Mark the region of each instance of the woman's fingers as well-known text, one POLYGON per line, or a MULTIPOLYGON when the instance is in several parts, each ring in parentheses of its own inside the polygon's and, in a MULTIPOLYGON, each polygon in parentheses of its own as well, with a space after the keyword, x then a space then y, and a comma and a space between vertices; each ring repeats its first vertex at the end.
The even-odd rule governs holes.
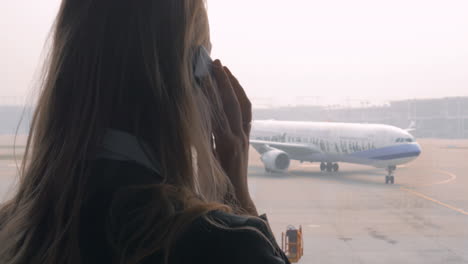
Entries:
POLYGON ((228 75, 225 71, 220 61, 216 60, 213 64, 213 75, 216 81, 217 86, 225 116, 232 132, 238 135, 243 132, 242 123, 242 114, 240 105, 237 96, 230 79, 228 75))
POLYGON ((250 128, 252 119, 252 107, 251 103, 246 94, 245 91, 237 79, 231 72, 228 67, 225 66, 224 68, 228 76, 233 87, 233 89, 236 94, 238 101, 240 105, 242 115, 242 119, 244 130, 247 136, 249 136, 250 132, 250 128))

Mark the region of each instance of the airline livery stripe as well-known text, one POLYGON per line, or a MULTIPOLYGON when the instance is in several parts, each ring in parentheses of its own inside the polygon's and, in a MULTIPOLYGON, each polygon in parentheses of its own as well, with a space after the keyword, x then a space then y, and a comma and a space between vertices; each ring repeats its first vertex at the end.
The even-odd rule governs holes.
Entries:
POLYGON ((356 157, 361 158, 375 160, 388 160, 406 158, 412 157, 416 157, 420 155, 421 151, 420 147, 416 144, 413 143, 409 144, 404 144, 392 146, 361 152, 350 154, 356 157))
POLYGON ((416 152, 399 153, 390 155, 379 156, 375 157, 370 157, 370 159, 381 160, 387 160, 398 159, 402 158, 415 157, 420 155, 420 152, 418 151, 414 151, 416 152))

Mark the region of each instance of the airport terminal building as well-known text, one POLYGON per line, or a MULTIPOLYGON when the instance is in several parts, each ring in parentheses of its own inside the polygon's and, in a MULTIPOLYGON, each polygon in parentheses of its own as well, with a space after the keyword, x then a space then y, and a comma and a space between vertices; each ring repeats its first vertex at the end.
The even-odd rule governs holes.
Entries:
POLYGON ((393 101, 384 106, 358 107, 348 108, 346 107, 332 108, 313 106, 303 106, 257 109, 254 110, 254 119, 268 119, 306 121, 345 122, 370 123, 380 123, 392 125, 402 128, 408 128, 413 121, 417 129, 411 133, 420 138, 468 138, 468 97, 452 97, 450 98, 415 100, 393 101))
MULTIPOLYGON (((452 98, 416 100, 392 101, 388 104, 384 106, 356 107, 343 107, 331 108, 315 106, 301 106, 272 108, 254 109, 254 119, 261 119, 292 120, 301 121, 349 122, 368 123, 380 123, 392 125, 402 128, 406 128, 414 121, 416 126, 416 131, 412 132, 415 136, 422 138, 468 138, 468 97, 450 97, 452 98)), ((27 109, 23 112, 24 106, 0 106, 0 134, 14 134, 17 128, 20 119, 23 113, 22 124, 18 130, 20 134, 28 133, 27 125, 30 121, 32 116, 31 109, 27 109)))

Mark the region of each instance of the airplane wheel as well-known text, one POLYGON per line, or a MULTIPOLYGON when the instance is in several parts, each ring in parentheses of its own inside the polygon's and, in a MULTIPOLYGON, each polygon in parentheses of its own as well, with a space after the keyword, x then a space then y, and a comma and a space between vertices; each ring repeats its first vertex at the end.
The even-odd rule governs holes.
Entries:
POLYGON ((393 175, 387 175, 385 179, 386 184, 394 184, 395 178, 393 175))
POLYGON ((322 172, 326 170, 326 166, 327 167, 325 163, 322 162, 320 165, 320 169, 322 172))
POLYGON ((339 170, 339 166, 336 162, 334 165, 333 163, 333 171, 336 172, 339 170))
POLYGON ((265 171, 266 173, 270 173, 273 172, 269 169, 265 167, 265 171))

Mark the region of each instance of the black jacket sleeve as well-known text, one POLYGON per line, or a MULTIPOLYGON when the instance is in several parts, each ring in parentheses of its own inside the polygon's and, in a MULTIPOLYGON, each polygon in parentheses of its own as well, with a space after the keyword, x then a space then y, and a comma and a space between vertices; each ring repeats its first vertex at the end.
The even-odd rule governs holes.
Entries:
POLYGON ((199 263, 254 264, 260 263, 271 264, 289 264, 289 261, 277 244, 267 222, 257 217, 244 217, 217 211, 209 214, 208 218, 222 225, 214 225, 203 217, 194 222, 189 229, 179 240, 170 258, 177 264, 199 263))

